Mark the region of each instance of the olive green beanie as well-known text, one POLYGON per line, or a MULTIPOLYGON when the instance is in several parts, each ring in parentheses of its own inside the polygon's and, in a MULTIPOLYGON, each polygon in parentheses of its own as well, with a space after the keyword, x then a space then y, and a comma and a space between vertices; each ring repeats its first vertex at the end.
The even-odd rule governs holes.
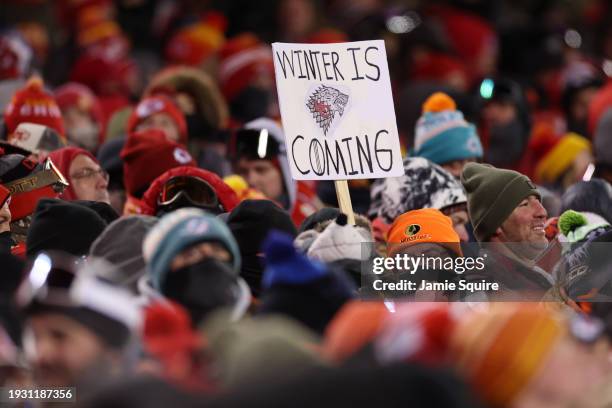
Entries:
POLYGON ((496 168, 487 164, 469 163, 464 167, 461 177, 461 181, 467 195, 469 216, 474 229, 474 235, 479 242, 487 241, 511 214, 521 201, 531 195, 536 195, 540 200, 540 194, 535 186, 528 177, 516 171, 496 168))

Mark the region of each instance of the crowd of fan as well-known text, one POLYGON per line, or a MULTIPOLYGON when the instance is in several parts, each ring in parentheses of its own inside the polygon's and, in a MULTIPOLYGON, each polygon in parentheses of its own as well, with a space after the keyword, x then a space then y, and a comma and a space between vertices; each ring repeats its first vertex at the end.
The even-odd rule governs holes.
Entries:
POLYGON ((281 0, 273 2, 137 0, 5 1, 0 7, 0 318, 0 384, 11 389, 75 387, 77 407, 285 406, 596 407, 612 406, 612 250, 612 117, 612 9, 606 1, 546 2, 475 1, 281 0), (292 179, 276 93, 271 42, 330 43, 372 39, 385 40, 405 169, 403 177, 348 181, 356 222, 339 210, 333 182, 292 179), (464 273, 450 270, 384 271, 386 283, 414 279, 420 284, 465 281, 479 289, 470 293, 411 290, 371 293, 371 259, 398 256, 453 259, 480 258, 484 267, 464 273))

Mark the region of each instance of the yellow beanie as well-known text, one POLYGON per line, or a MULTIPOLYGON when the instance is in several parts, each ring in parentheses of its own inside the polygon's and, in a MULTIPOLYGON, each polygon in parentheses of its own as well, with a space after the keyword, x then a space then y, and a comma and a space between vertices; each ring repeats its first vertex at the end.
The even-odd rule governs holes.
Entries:
POLYGON ((492 305, 485 311, 477 311, 461 320, 451 336, 451 357, 459 371, 484 401, 490 406, 508 406, 520 393, 537 373, 539 369, 546 360, 554 346, 566 332, 561 320, 555 312, 539 305, 525 303, 521 304, 501 303, 492 305))
POLYGON ((535 175, 538 182, 551 183, 558 179, 571 165, 578 155, 584 151, 591 151, 591 143, 585 138, 575 133, 568 133, 560 139, 550 151, 545 154, 537 164, 535 171, 535 175))

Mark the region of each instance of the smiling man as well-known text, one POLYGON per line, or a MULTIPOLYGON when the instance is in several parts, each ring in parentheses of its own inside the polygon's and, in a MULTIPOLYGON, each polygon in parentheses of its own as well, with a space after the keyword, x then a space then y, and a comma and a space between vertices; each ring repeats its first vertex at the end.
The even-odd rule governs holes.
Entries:
POLYGON ((501 292, 497 295, 506 296, 513 292, 529 293, 538 297, 552 286, 552 276, 534 264, 536 260, 546 248, 548 244, 544 229, 547 213, 541 202, 540 194, 529 178, 515 171, 498 169, 490 165, 471 163, 464 168, 461 179, 468 198, 468 209, 475 236, 482 246, 480 255, 486 258, 484 271, 467 275, 466 279, 477 280, 485 279, 500 284, 501 292))

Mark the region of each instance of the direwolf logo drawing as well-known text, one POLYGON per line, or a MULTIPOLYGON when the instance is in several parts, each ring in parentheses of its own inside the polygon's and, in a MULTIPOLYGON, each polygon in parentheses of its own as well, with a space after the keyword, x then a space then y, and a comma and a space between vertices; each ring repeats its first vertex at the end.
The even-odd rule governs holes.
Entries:
POLYGON ((336 117, 336 113, 342 116, 348 103, 349 96, 332 87, 321 85, 311 94, 306 104, 306 105, 312 114, 314 119, 323 131, 326 136, 332 123, 336 117))

